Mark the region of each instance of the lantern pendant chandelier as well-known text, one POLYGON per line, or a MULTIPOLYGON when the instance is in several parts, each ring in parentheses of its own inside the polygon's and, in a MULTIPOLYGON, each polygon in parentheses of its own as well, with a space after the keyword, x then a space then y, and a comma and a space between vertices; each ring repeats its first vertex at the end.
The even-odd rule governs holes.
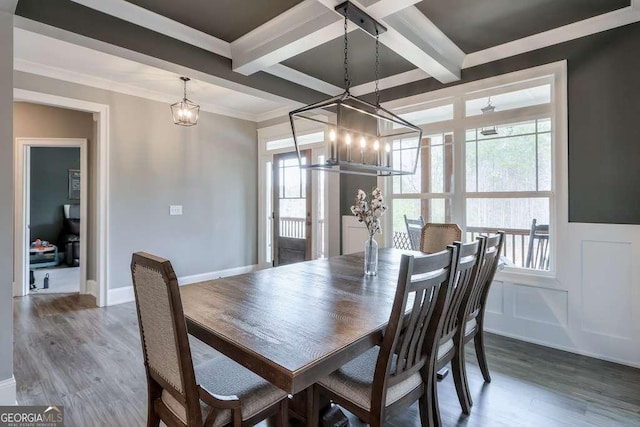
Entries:
MULTIPOLYGON (((498 134, 497 127, 494 125, 486 127, 483 127, 480 132, 482 136, 492 136, 498 134)), ((481 108, 482 114, 485 115, 489 115, 495 112, 496 107, 491 103, 491 97, 489 97, 487 106, 481 108)))
POLYGON ((380 106, 379 79, 379 36, 386 31, 385 27, 347 0, 334 9, 344 17, 344 92, 340 95, 300 108, 289 113, 295 146, 301 168, 374 176, 385 176, 414 174, 418 162, 422 135, 421 128, 410 123, 380 106), (375 105, 350 94, 351 80, 348 64, 348 21, 352 21, 365 31, 375 38, 375 105), (301 136, 318 131, 319 124, 325 132, 326 155, 323 163, 307 165, 303 163, 299 140, 301 136))
POLYGON ((187 91, 186 86, 188 81, 191 80, 187 77, 179 77, 183 81, 184 87, 183 98, 182 100, 171 105, 172 116, 174 124, 182 126, 193 126, 197 124, 199 116, 199 112, 200 106, 187 98, 187 91))

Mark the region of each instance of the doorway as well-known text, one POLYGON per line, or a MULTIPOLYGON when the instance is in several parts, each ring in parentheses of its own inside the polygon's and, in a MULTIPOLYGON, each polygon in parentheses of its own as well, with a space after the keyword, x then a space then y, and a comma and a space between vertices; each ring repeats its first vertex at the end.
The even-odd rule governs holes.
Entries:
MULTIPOLYGON (((296 151, 273 155, 273 266, 284 265, 312 259, 312 205, 311 174, 309 169, 301 169, 296 151)), ((301 154, 301 164, 311 164, 311 150, 303 150, 301 154)))
POLYGON ((86 267, 87 253, 87 154, 87 139, 16 138, 16 169, 18 189, 16 193, 16 217, 15 274, 16 286, 21 295, 32 293, 68 293, 72 292, 87 293, 86 267))

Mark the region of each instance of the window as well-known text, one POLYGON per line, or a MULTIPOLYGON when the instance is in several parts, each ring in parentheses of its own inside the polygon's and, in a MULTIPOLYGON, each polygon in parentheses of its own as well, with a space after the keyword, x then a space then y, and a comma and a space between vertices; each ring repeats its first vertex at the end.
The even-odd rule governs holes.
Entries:
MULTIPOLYGON (((504 230, 506 234, 504 256, 508 267, 521 269, 550 270, 550 252, 538 256, 547 257, 545 262, 535 263, 537 244, 529 245, 533 221, 544 227, 546 244, 550 241, 554 206, 553 103, 553 75, 519 82, 513 82, 497 87, 475 87, 471 94, 459 89, 448 105, 413 107, 409 111, 397 110, 406 119, 418 119, 423 129, 423 138, 420 142, 421 151, 415 175, 397 176, 391 180, 392 240, 396 247, 410 249, 405 220, 422 218, 424 222, 455 222, 461 226, 468 242, 479 235, 504 230), (490 102, 495 108, 495 112, 483 113, 482 109, 490 102)), ((419 142, 399 140, 393 144, 393 162, 405 162, 405 151, 414 148, 419 142)))

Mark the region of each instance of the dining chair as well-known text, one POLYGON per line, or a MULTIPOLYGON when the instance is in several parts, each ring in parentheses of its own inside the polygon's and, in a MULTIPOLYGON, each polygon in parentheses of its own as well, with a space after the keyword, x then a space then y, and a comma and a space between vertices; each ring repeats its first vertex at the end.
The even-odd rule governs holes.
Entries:
MULTIPOLYGON (((467 328, 467 324, 463 325, 459 323, 459 314, 468 290, 474 283, 477 277, 479 262, 482 256, 482 246, 484 238, 468 243, 455 242, 454 245, 457 250, 452 269, 457 273, 452 283, 450 302, 443 314, 443 322, 437 348, 435 368, 436 372, 451 362, 454 383, 459 399, 465 388, 464 382, 467 378, 460 373, 465 372, 465 361, 459 350, 460 328, 467 328)), ((432 384, 433 390, 431 394, 435 426, 440 424, 440 418, 437 389, 437 383, 432 384)))
POLYGON ((132 255, 131 269, 148 389, 148 405, 147 426, 158 426, 161 420, 168 426, 214 426, 231 425, 235 427, 251 425, 273 415, 277 415, 278 426, 287 426, 288 408, 287 393, 274 386, 226 357, 221 356, 197 366, 193 364, 177 279, 170 262, 150 254, 139 252, 132 255))
POLYGON ((537 224, 537 220, 533 218, 530 231, 527 256, 526 259, 525 267, 540 270, 549 270, 549 224, 537 224))
POLYGON ((459 400, 464 413, 469 414, 473 402, 469 391, 465 365, 465 357, 464 350, 466 344, 472 340, 474 341, 475 351, 479 366, 485 381, 490 383, 491 379, 485 353, 483 332, 484 316, 488 294, 500 261, 500 256, 505 240, 505 234, 502 230, 490 237, 479 237, 481 246, 476 273, 476 279, 465 295, 458 316, 458 334, 454 340, 458 348, 458 357, 459 363, 452 363, 452 369, 454 376, 462 379, 461 384, 463 388, 456 387, 459 400))
POLYGON ((397 286, 388 324, 379 345, 371 349, 320 380, 313 386, 311 412, 307 417, 311 426, 317 425, 321 395, 340 405, 374 427, 380 426, 385 419, 419 400, 420 418, 423 426, 430 426, 433 419, 430 394, 431 385, 435 380, 435 364, 436 338, 440 334, 441 315, 447 307, 451 283, 455 274, 452 268, 457 249, 452 246, 435 254, 418 256, 402 255, 397 286))
POLYGON ((407 234, 411 250, 418 251, 420 247, 420 244, 422 229, 424 226, 424 221, 421 215, 416 219, 410 219, 405 215, 403 215, 407 231, 407 234))
POLYGON ((420 243, 420 251, 428 253, 434 253, 444 250, 448 245, 452 245, 456 241, 460 241, 462 236, 462 232, 460 228, 457 224, 445 223, 426 223, 422 229, 420 243))

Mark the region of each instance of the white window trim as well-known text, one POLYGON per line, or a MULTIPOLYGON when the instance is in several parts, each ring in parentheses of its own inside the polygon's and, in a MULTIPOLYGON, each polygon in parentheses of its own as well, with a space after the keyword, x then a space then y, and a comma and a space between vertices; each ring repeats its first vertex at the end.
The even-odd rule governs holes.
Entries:
MULTIPOLYGON (((567 100, 567 64, 565 60, 472 82, 392 101, 384 104, 385 107, 399 113, 431 108, 454 102, 454 120, 432 123, 421 126, 425 134, 431 134, 454 131, 454 141, 464 141, 466 128, 471 126, 480 127, 487 122, 487 118, 480 116, 465 117, 465 101, 470 98, 474 98, 508 92, 547 83, 551 84, 552 100, 550 104, 538 105, 511 110, 495 112, 490 119, 492 124, 499 124, 517 121, 524 121, 545 114, 552 116, 552 149, 554 155, 552 165, 552 188, 550 192, 535 192, 537 198, 549 193, 550 203, 550 229, 551 239, 549 248, 551 255, 549 271, 541 271, 518 268, 508 268, 496 274, 496 280, 546 286, 554 288, 558 287, 557 274, 557 242, 568 228, 568 123, 567 100)), ((465 192, 458 190, 453 193, 453 221, 462 224, 466 224, 465 192)), ((384 241, 390 245, 392 241, 392 214, 384 216, 384 241)), ((465 164, 454 165, 454 183, 459 186, 464 182, 465 172, 465 164)), ((464 159, 464 144, 454 142, 454 159, 464 159)), ((378 183, 386 194, 392 195, 391 180, 380 178, 378 183)), ((426 196, 428 198, 440 198, 450 193, 426 196)), ((424 195, 416 194, 406 198, 425 198, 424 195)), ((507 193, 486 193, 499 195, 504 198, 507 193)), ((391 205, 393 197, 388 197, 391 205)))

